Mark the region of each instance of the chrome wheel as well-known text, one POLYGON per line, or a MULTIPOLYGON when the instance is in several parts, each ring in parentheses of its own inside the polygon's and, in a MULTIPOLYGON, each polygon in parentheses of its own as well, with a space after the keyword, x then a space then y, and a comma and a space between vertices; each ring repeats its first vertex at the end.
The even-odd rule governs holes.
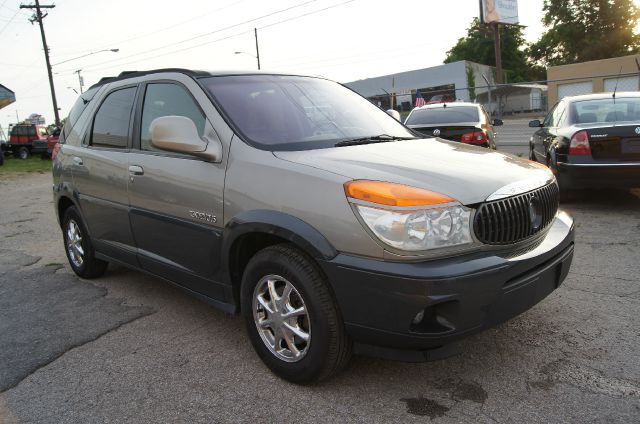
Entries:
POLYGON ((66 230, 67 246, 67 250, 70 258, 74 266, 78 268, 82 267, 84 260, 84 250, 82 246, 82 235, 79 227, 77 223, 72 219, 68 221, 66 230))
POLYGON ((262 278, 255 287, 253 295, 253 316, 255 325, 262 340, 269 350, 278 358, 286 362, 297 362, 304 358, 308 351, 311 339, 310 319, 307 308, 302 298, 294 286, 286 279, 277 275, 267 275, 262 278))

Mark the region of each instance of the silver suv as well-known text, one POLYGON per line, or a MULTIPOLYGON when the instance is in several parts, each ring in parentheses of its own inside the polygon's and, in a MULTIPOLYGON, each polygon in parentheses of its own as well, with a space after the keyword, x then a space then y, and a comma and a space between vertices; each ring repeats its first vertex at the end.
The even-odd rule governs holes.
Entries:
POLYGON ((54 154, 54 201, 70 265, 81 278, 102 276, 111 261, 166 279, 224 311, 243 314, 251 343, 266 365, 282 378, 303 384, 332 376, 346 365, 352 352, 408 361, 430 360, 451 354, 451 343, 524 312, 556 289, 567 275, 573 255, 574 226, 571 217, 558 210, 558 189, 554 176, 546 167, 508 155, 418 134, 345 87, 322 78, 264 73, 216 73, 169 69, 119 75, 103 79, 80 97, 71 111, 54 154))

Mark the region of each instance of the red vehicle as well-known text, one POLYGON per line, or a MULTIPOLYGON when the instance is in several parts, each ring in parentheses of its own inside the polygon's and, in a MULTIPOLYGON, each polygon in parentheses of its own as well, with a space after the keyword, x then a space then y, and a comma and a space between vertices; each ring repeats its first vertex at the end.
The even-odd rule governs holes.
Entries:
POLYGON ((5 149, 11 151, 15 158, 26 159, 33 154, 43 154, 47 152, 47 139, 48 133, 45 126, 26 123, 21 123, 15 125, 11 128, 9 142, 5 145, 5 149))
POLYGON ((57 128, 52 132, 52 134, 47 137, 47 150, 46 154, 44 153, 43 152, 43 156, 45 155, 49 158, 55 159, 53 156, 55 148, 59 141, 59 138, 61 130, 57 128))

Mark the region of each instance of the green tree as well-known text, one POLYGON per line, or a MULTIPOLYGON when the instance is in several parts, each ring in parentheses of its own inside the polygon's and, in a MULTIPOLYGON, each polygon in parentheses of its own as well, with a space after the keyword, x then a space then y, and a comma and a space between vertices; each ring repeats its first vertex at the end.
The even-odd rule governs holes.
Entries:
MULTIPOLYGON (((524 38, 521 26, 501 26, 502 56, 502 61, 508 82, 518 82, 544 79, 544 70, 530 62, 525 51, 528 46, 524 38)), ((491 28, 481 23, 475 17, 467 31, 467 35, 459 40, 447 53, 445 63, 449 63, 462 60, 466 60, 491 66, 495 66, 495 59, 494 36, 491 28)))
POLYGON ((640 36, 634 32, 640 16, 640 8, 634 5, 632 0, 545 0, 543 9, 544 13, 543 22, 547 29, 540 39, 529 48, 528 53, 532 59, 545 66, 560 65, 627 55, 640 52, 640 36))

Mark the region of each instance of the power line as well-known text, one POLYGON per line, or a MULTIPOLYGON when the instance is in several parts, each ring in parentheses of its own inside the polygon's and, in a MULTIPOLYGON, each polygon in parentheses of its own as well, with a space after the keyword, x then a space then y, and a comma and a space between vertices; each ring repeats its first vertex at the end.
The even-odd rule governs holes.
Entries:
POLYGON ((9 26, 18 14, 20 10, 18 9, 8 22, 5 25, 1 30, 0 28, 0 34, 2 34, 9 26))
MULTIPOLYGON (((232 3, 222 7, 218 8, 197 16, 180 22, 169 26, 158 29, 154 31, 126 39, 105 44, 101 47, 109 45, 120 45, 156 34, 160 32, 166 31, 185 24, 202 18, 208 15, 230 8, 247 0, 239 0, 232 3)), ((89 50, 85 50, 81 51, 77 51, 74 53, 67 55, 70 56, 74 54, 85 52, 89 50)))
MULTIPOLYGON (((156 58, 182 52, 207 45, 242 35, 252 32, 254 30, 248 30, 242 32, 224 37, 181 49, 163 53, 153 56, 105 67, 97 68, 92 67, 102 64, 101 63, 91 66, 85 67, 84 70, 88 70, 109 69, 156 58)), ((355 0, 347 0, 327 7, 303 14, 299 15, 256 28, 259 29, 263 29, 287 22, 335 8, 354 2, 355 0)), ((139 54, 131 56, 139 56, 139 54)), ((60 71, 64 73, 68 71, 60 71)))
MULTIPOLYGON (((138 53, 121 57, 115 61, 119 62, 126 59, 149 53, 185 43, 197 39, 211 35, 259 20, 301 7, 311 3, 317 2, 319 0, 308 0, 302 3, 282 9, 251 19, 219 29, 182 40, 152 49, 147 50, 143 53, 138 53)), ((107 63, 111 63, 114 61, 107 61, 101 62, 89 66, 89 67, 96 66, 107 63)), ((66 70, 61 72, 68 72, 66 70)))

